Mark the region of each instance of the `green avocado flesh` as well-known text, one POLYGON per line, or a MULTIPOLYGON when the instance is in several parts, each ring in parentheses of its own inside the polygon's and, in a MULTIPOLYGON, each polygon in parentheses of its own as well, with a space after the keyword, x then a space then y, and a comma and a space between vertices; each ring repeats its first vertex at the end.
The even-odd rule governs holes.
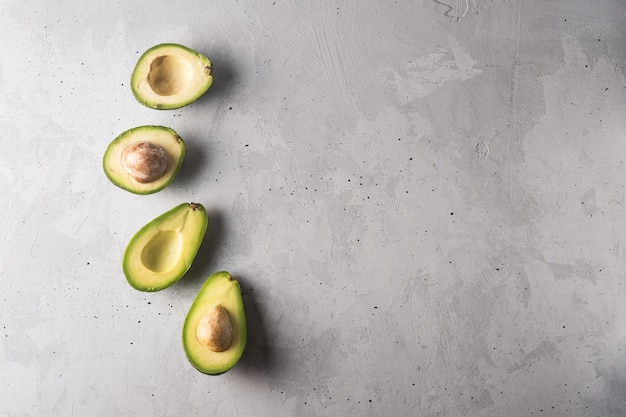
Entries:
POLYGON ((123 271, 129 284, 134 288, 140 291, 152 292, 161 290, 168 287, 181 279, 191 266, 195 258, 204 236, 208 225, 208 217, 205 209, 201 204, 193 203, 183 203, 164 213, 147 224, 136 233, 130 241, 123 256, 123 271))
POLYGON ((224 373, 233 367, 240 359, 245 348, 247 337, 246 317, 239 283, 227 272, 216 272, 208 278, 197 295, 187 314, 183 328, 183 344, 186 355, 191 364, 202 373, 213 375, 224 373), (199 340, 198 327, 205 316, 214 306, 222 306, 228 314, 232 328, 232 340, 226 349, 222 351, 215 351, 208 347, 199 340))
POLYGON ((208 58, 189 48, 179 44, 168 43, 156 45, 144 52, 136 64, 131 77, 131 88, 136 100, 147 107, 155 109, 176 109, 187 105, 195 101, 209 89, 213 81, 212 70, 212 64, 208 58))
POLYGON ((103 168, 106 175, 111 182, 121 188, 136 194, 151 194, 161 190, 171 183, 180 169, 186 152, 186 144, 178 134, 170 128, 161 126, 140 126, 125 131, 113 140, 106 149, 103 159, 103 168))

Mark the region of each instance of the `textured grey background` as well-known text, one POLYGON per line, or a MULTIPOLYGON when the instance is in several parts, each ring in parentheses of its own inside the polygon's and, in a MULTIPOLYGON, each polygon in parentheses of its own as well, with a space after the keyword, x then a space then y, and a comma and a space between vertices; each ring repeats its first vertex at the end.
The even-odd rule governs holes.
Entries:
POLYGON ((626 267, 625 263, 626 159, 626 3, 620 0, 185 1, 4 1, 0 2, 0 362, 0 414, 10 416, 178 416, 182 415, 267 416, 626 416, 626 267), (121 273, 121 257, 127 241, 146 222, 185 200, 203 203, 210 213, 210 226, 195 265, 181 282, 158 294, 132 291, 121 273), (184 316, 203 280, 216 270, 230 270, 242 283, 249 326, 249 342, 242 361, 227 374, 212 378, 194 371, 183 354, 180 333, 184 316), (180 175, 170 187, 152 196, 135 196, 109 184, 101 169, 102 152, 121 131, 141 124, 162 124, 174 128, 187 141, 189 153, 180 175), (157 112, 136 104, 128 86, 130 72, 142 51, 160 42, 180 42, 207 55, 214 62, 215 84, 203 99, 181 110, 157 112))

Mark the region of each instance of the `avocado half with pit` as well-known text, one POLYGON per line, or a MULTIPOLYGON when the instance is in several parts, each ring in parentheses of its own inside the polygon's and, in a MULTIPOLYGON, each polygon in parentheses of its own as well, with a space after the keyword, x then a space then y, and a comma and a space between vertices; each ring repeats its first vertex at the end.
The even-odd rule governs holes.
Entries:
POLYGON ((170 286, 182 278, 191 266, 196 256, 205 234, 208 224, 208 218, 206 210, 200 203, 183 203, 162 214, 142 227, 132 238, 126 248, 122 261, 124 275, 131 286, 139 291, 152 292, 159 291, 170 286))
POLYGON ((184 322, 182 339, 185 352, 189 361, 196 369, 205 374, 216 375, 224 373, 233 367, 240 359, 244 351, 247 339, 247 331, 246 320, 240 285, 228 272, 222 271, 213 274, 206 280, 196 297, 187 314, 184 322))
POLYGON ((106 175, 112 183, 121 188, 136 194, 150 194, 161 190, 171 183, 181 167, 186 151, 186 145, 182 138, 171 128, 160 126, 140 126, 128 130, 116 137, 108 146, 103 157, 103 168, 106 175))
POLYGON ((136 64, 131 77, 131 89, 136 100, 147 107, 155 109, 176 109, 187 105, 195 101, 209 89, 213 81, 212 70, 212 65, 209 59, 201 54, 183 45, 171 43, 166 43, 154 46, 143 53, 136 64))

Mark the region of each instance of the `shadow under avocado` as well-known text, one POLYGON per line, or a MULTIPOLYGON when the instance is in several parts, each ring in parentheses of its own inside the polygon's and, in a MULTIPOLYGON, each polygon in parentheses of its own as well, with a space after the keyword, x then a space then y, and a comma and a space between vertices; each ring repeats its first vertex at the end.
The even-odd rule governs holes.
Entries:
POLYGON ((180 281, 176 284, 182 288, 195 287, 199 291, 200 287, 211 274, 219 270, 215 262, 220 246, 225 240, 225 229, 226 231, 225 219, 222 213, 216 210, 207 209, 208 221, 208 227, 200 247, 191 267, 180 281))
POLYGON ((197 100, 198 103, 205 103, 214 100, 223 100, 228 97, 228 93, 232 88, 236 81, 236 77, 237 73, 232 55, 224 48, 210 51, 206 55, 212 63, 212 69, 213 81, 211 86, 208 91, 197 100))
POLYGON ((271 343, 268 339, 268 331, 265 322, 263 313, 259 307, 259 299, 263 294, 259 291, 255 291, 246 277, 235 276, 233 277, 239 281, 242 293, 247 325, 247 343, 243 355, 235 369, 239 372, 261 372, 265 375, 270 374, 274 374, 280 363, 277 359, 271 343))
POLYGON ((179 172, 174 180, 174 184, 178 187, 191 187, 194 181, 200 178, 203 167, 210 166, 209 154, 210 153, 205 142, 200 143, 199 141, 183 137, 186 145, 186 151, 183 163, 179 172))

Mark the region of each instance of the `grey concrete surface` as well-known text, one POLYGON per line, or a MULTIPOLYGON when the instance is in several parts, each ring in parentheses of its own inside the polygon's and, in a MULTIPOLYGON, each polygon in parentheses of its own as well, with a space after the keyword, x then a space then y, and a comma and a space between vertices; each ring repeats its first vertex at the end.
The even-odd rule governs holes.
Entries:
POLYGON ((0 415, 18 416, 626 416, 626 161, 626 3, 620 0, 195 1, 5 1, 0 2, 0 230, 0 415), (140 293, 125 283, 120 260, 129 238, 148 221, 181 202, 200 202, 209 210, 210 226, 195 263, 184 279, 160 293, 140 293), (249 328, 246 352, 230 372, 213 378, 197 372, 186 360, 181 343, 182 321, 205 277, 218 270, 229 270, 242 284, 249 328), (113 186, 102 173, 101 160, 109 141, 126 129, 147 123, 173 127, 188 143, 188 154, 179 176, 168 188, 152 196, 136 196, 113 186), (139 106, 130 93, 129 76, 138 57, 145 49, 162 42, 179 42, 206 54, 214 63, 215 84, 201 100, 180 110, 158 111, 139 106))

